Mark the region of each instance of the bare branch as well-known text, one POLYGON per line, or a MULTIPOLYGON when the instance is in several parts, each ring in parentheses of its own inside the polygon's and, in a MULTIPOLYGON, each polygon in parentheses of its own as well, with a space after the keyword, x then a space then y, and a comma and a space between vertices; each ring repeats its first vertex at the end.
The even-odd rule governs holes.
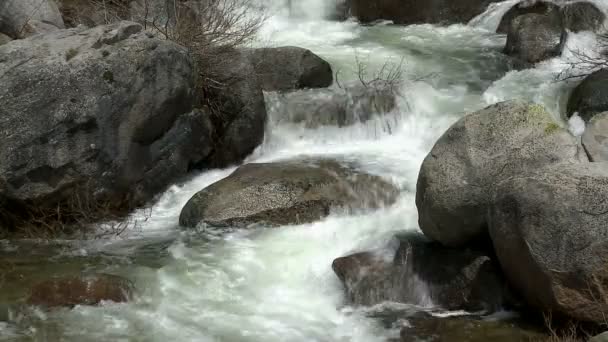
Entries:
POLYGON ((567 67, 556 76, 556 81, 564 81, 583 78, 600 69, 608 68, 608 35, 604 34, 597 36, 598 45, 597 46, 597 54, 594 55, 586 51, 582 51, 578 49, 571 49, 567 50, 572 54, 573 59, 567 62, 567 67))

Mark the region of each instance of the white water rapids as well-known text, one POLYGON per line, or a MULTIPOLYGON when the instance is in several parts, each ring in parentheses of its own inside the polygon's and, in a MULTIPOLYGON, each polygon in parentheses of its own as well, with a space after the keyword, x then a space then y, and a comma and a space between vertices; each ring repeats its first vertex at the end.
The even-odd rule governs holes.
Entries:
MULTIPOLYGON (((345 306, 341 284, 330 268, 333 259, 351 252, 385 246, 396 232, 418 229, 414 199, 417 176, 421 162, 439 136, 462 115, 499 101, 517 98, 542 103, 559 118, 572 84, 555 81, 555 76, 566 67, 570 54, 544 62, 533 69, 508 72, 507 60, 501 53, 506 36, 493 33, 502 15, 516 1, 509 1, 494 6, 467 25, 362 26, 353 21, 333 22, 323 20, 324 2, 320 0, 302 2, 290 11, 276 0, 259 37, 259 45, 293 45, 308 48, 329 61, 345 80, 355 78, 355 55, 365 60, 371 69, 378 68, 388 60, 404 60, 404 77, 397 108, 391 113, 354 126, 308 129, 295 125, 276 125, 270 119, 264 142, 246 162, 276 161, 304 156, 326 156, 355 162, 364 170, 382 176, 398 185, 403 190, 398 204, 374 212, 356 215, 336 214, 316 223, 275 229, 239 231, 226 235, 197 234, 181 231, 177 224, 181 208, 192 195, 206 186, 230 174, 235 169, 215 170, 196 175, 188 182, 171 187, 151 210, 149 219, 140 223, 137 230, 119 239, 86 242, 61 248, 62 254, 50 258, 40 266, 46 273, 70 268, 123 275, 136 283, 137 296, 132 302, 38 313, 32 323, 0 324, 0 340, 47 341, 292 341, 383 341, 398 335, 398 327, 387 329, 361 311, 345 306)), ((567 46, 591 52, 595 37, 589 33, 571 34, 567 46)), ((5 247, 27 255, 27 247, 8 245, 5 247)))

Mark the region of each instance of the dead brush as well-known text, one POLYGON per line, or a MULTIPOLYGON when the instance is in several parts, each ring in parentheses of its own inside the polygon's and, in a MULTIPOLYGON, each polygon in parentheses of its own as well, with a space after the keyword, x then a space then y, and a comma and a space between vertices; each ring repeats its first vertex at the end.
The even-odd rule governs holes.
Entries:
POLYGON ((42 206, 36 206, 25 203, 18 203, 0 207, 0 217, 5 226, 0 231, 0 239, 7 238, 27 238, 45 239, 68 238, 100 238, 106 236, 120 236, 126 231, 136 231, 150 216, 150 209, 144 210, 144 214, 140 217, 128 217, 129 212, 138 206, 127 199, 116 201, 105 198, 97 198, 92 195, 92 187, 86 186, 77 187, 61 200, 52 205, 42 206))
MULTIPOLYGON (((544 315, 544 324, 549 335, 545 341, 548 342, 582 342, 586 341, 591 337, 602 332, 608 328, 608 321, 605 312, 601 324, 594 324, 583 322, 579 322, 574 320, 554 319, 553 314, 549 312, 544 315)), ((593 302, 597 303, 608 309, 608 279, 594 275, 587 282, 587 293, 593 302)))

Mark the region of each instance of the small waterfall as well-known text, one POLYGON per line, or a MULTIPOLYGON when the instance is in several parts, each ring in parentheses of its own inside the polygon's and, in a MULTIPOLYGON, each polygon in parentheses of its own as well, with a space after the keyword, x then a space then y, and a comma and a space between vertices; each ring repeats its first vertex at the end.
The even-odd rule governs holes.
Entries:
MULTIPOLYGON (((493 3, 488 6, 487 10, 469 21, 468 25, 474 27, 484 29, 493 32, 495 32, 504 14, 512 7, 523 0, 507 0, 501 2, 493 3)), ((604 0, 576 0, 572 1, 566 0, 542 0, 546 2, 551 2, 560 5, 579 2, 589 2, 593 4, 602 11, 607 14, 607 20, 605 26, 608 27, 608 1, 604 0)))
POLYGON ((257 0, 263 7, 270 9, 271 14, 289 18, 292 19, 319 19, 323 18, 331 11, 332 1, 314 0, 303 1, 293 0, 257 0))
POLYGON ((485 12, 477 16, 469 21, 468 25, 474 27, 484 29, 495 33, 497 28, 504 14, 513 6, 522 0, 508 0, 502 2, 494 3, 490 4, 485 12))

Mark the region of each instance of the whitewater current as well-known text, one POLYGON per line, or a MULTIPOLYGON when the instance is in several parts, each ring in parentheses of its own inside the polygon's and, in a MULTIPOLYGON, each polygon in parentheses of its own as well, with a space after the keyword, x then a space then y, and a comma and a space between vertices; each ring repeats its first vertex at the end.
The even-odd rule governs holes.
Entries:
MULTIPOLYGON (((494 5, 467 25, 438 26, 432 25, 393 26, 386 23, 373 26, 361 26, 356 21, 334 22, 323 20, 326 2, 317 0, 289 8, 279 0, 268 2, 268 19, 259 32, 257 46, 298 46, 307 48, 329 61, 344 83, 356 78, 356 60, 365 61, 372 73, 386 63, 402 63, 403 78, 399 85, 396 109, 353 126, 307 128, 298 124, 279 123, 271 114, 263 143, 245 162, 270 162, 309 156, 322 156, 355 163, 360 169, 392 181, 402 192, 395 205, 374 211, 354 214, 337 213, 315 223, 269 229, 236 230, 228 234, 186 231, 177 227, 180 210, 191 196, 208 185, 229 175, 235 167, 192 175, 190 179, 167 190, 152 208, 135 212, 131 218, 137 225, 119 237, 67 243, 47 242, 47 249, 41 241, 19 244, 3 242, 0 246, 18 262, 26 263, 33 275, 74 270, 85 272, 104 272, 122 275, 133 281, 137 288, 135 300, 125 304, 106 303, 98 307, 83 306, 49 312, 37 310, 25 318, 14 317, 11 323, 0 323, 0 340, 45 341, 292 341, 335 341, 372 342, 398 336, 399 326, 387 328, 367 315, 367 310, 349 307, 344 301, 342 286, 331 269, 332 260, 352 252, 389 246, 395 233, 418 230, 415 194, 417 175, 423 159, 443 132, 464 114, 503 100, 520 99, 544 104, 560 121, 572 83, 556 81, 556 77, 573 57, 569 49, 585 50, 592 54, 595 38, 591 33, 570 34, 564 55, 541 63, 534 68, 518 71, 510 70, 508 59, 501 52, 507 37, 494 33, 502 14, 517 1, 507 1, 494 5)), ((416 305, 432 306, 431 302, 422 298, 416 305)), ((273 97, 268 94, 267 107, 273 108, 273 97)), ((597 5, 605 9, 604 0, 596 0, 597 5)), ((19 294, 18 283, 12 290, 19 294)))

